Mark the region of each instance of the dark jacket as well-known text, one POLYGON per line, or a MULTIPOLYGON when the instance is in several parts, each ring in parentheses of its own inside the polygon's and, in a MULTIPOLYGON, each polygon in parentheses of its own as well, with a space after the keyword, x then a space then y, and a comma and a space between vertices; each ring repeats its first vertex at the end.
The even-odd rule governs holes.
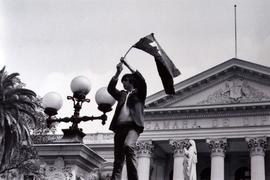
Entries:
MULTIPOLYGON (((127 101, 127 105, 130 111, 130 115, 135 125, 135 129, 137 129, 140 133, 143 132, 144 126, 144 107, 146 96, 146 84, 144 79, 142 75, 137 71, 136 72, 132 74, 136 77, 136 90, 130 94, 127 101)), ((117 88, 116 90, 116 85, 118 81, 117 79, 112 78, 108 86, 108 92, 118 101, 112 121, 110 125, 109 129, 115 132, 117 129, 117 123, 118 117, 123 106, 127 95, 127 91, 121 90, 120 92, 117 88)))

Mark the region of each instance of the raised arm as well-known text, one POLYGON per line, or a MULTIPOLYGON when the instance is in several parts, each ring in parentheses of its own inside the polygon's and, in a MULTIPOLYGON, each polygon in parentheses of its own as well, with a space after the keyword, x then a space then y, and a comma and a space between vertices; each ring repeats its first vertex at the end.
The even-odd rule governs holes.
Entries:
POLYGON ((122 63, 123 64, 122 62, 121 62, 117 64, 116 68, 117 70, 113 78, 118 79, 118 78, 121 73, 123 69, 122 63))
POLYGON ((117 70, 115 74, 110 81, 108 86, 107 89, 110 95, 114 97, 117 101, 118 100, 121 94, 121 93, 117 88, 116 90, 116 85, 118 81, 119 76, 121 73, 123 69, 122 64, 121 62, 117 64, 116 68, 117 70))

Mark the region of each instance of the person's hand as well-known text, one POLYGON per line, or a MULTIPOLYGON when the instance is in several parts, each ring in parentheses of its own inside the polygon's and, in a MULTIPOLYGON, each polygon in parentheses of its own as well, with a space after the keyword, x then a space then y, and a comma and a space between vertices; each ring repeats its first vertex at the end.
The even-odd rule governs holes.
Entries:
POLYGON ((127 65, 127 64, 124 57, 122 57, 121 56, 120 61, 122 64, 127 65))
POLYGON ((118 73, 119 72, 120 73, 123 69, 122 63, 123 64, 121 61, 120 63, 118 63, 116 67, 118 73))

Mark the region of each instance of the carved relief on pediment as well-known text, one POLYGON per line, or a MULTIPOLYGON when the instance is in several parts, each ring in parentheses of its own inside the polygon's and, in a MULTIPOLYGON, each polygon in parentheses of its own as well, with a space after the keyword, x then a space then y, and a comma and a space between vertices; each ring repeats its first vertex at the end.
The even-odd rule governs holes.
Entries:
POLYGON ((207 97, 207 99, 199 102, 198 105, 215 104, 220 104, 241 103, 254 102, 269 101, 270 97, 263 92, 249 84, 249 82, 245 80, 238 78, 237 79, 229 80, 225 82, 223 87, 219 89, 212 94, 207 97))

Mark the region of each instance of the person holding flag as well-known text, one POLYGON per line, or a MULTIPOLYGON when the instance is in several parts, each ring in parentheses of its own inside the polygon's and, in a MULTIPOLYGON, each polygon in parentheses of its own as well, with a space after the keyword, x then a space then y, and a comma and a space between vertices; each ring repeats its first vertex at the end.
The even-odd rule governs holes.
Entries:
POLYGON ((180 71, 178 70, 155 38, 153 33, 140 39, 137 43, 130 47, 123 57, 120 60, 116 67, 117 71, 110 81, 107 89, 109 93, 113 97, 118 101, 112 121, 109 128, 111 130, 115 133, 114 138, 114 165, 111 180, 121 180, 122 170, 125 158, 126 161, 128 180, 138 180, 137 165, 135 152, 136 142, 139 136, 144 131, 144 110, 147 88, 145 80, 141 74, 137 70, 133 70, 125 60, 126 56, 132 48, 139 49, 153 56, 155 60, 158 72, 160 77, 166 94, 174 95, 175 93, 173 78, 174 78, 180 75, 180 71), (131 72, 131 74, 125 74, 121 80, 124 90, 120 90, 116 89, 119 76, 123 69, 123 63, 131 72))
POLYGON ((126 164, 127 170, 128 180, 138 180, 137 165, 136 157, 135 152, 136 142, 140 134, 144 129, 144 108, 147 90, 146 83, 143 77, 139 72, 132 69, 127 63, 124 58, 121 58, 121 62, 117 64, 116 68, 116 72, 110 81, 107 89, 110 94, 118 101, 112 121, 109 128, 111 130, 115 133, 114 136, 114 162, 112 175, 110 180, 121 180, 122 169, 123 167, 124 161, 126 158, 126 164), (120 75, 123 69, 123 63, 131 72, 131 74, 124 74, 121 80, 124 90, 120 90, 116 89, 117 82, 120 75))

